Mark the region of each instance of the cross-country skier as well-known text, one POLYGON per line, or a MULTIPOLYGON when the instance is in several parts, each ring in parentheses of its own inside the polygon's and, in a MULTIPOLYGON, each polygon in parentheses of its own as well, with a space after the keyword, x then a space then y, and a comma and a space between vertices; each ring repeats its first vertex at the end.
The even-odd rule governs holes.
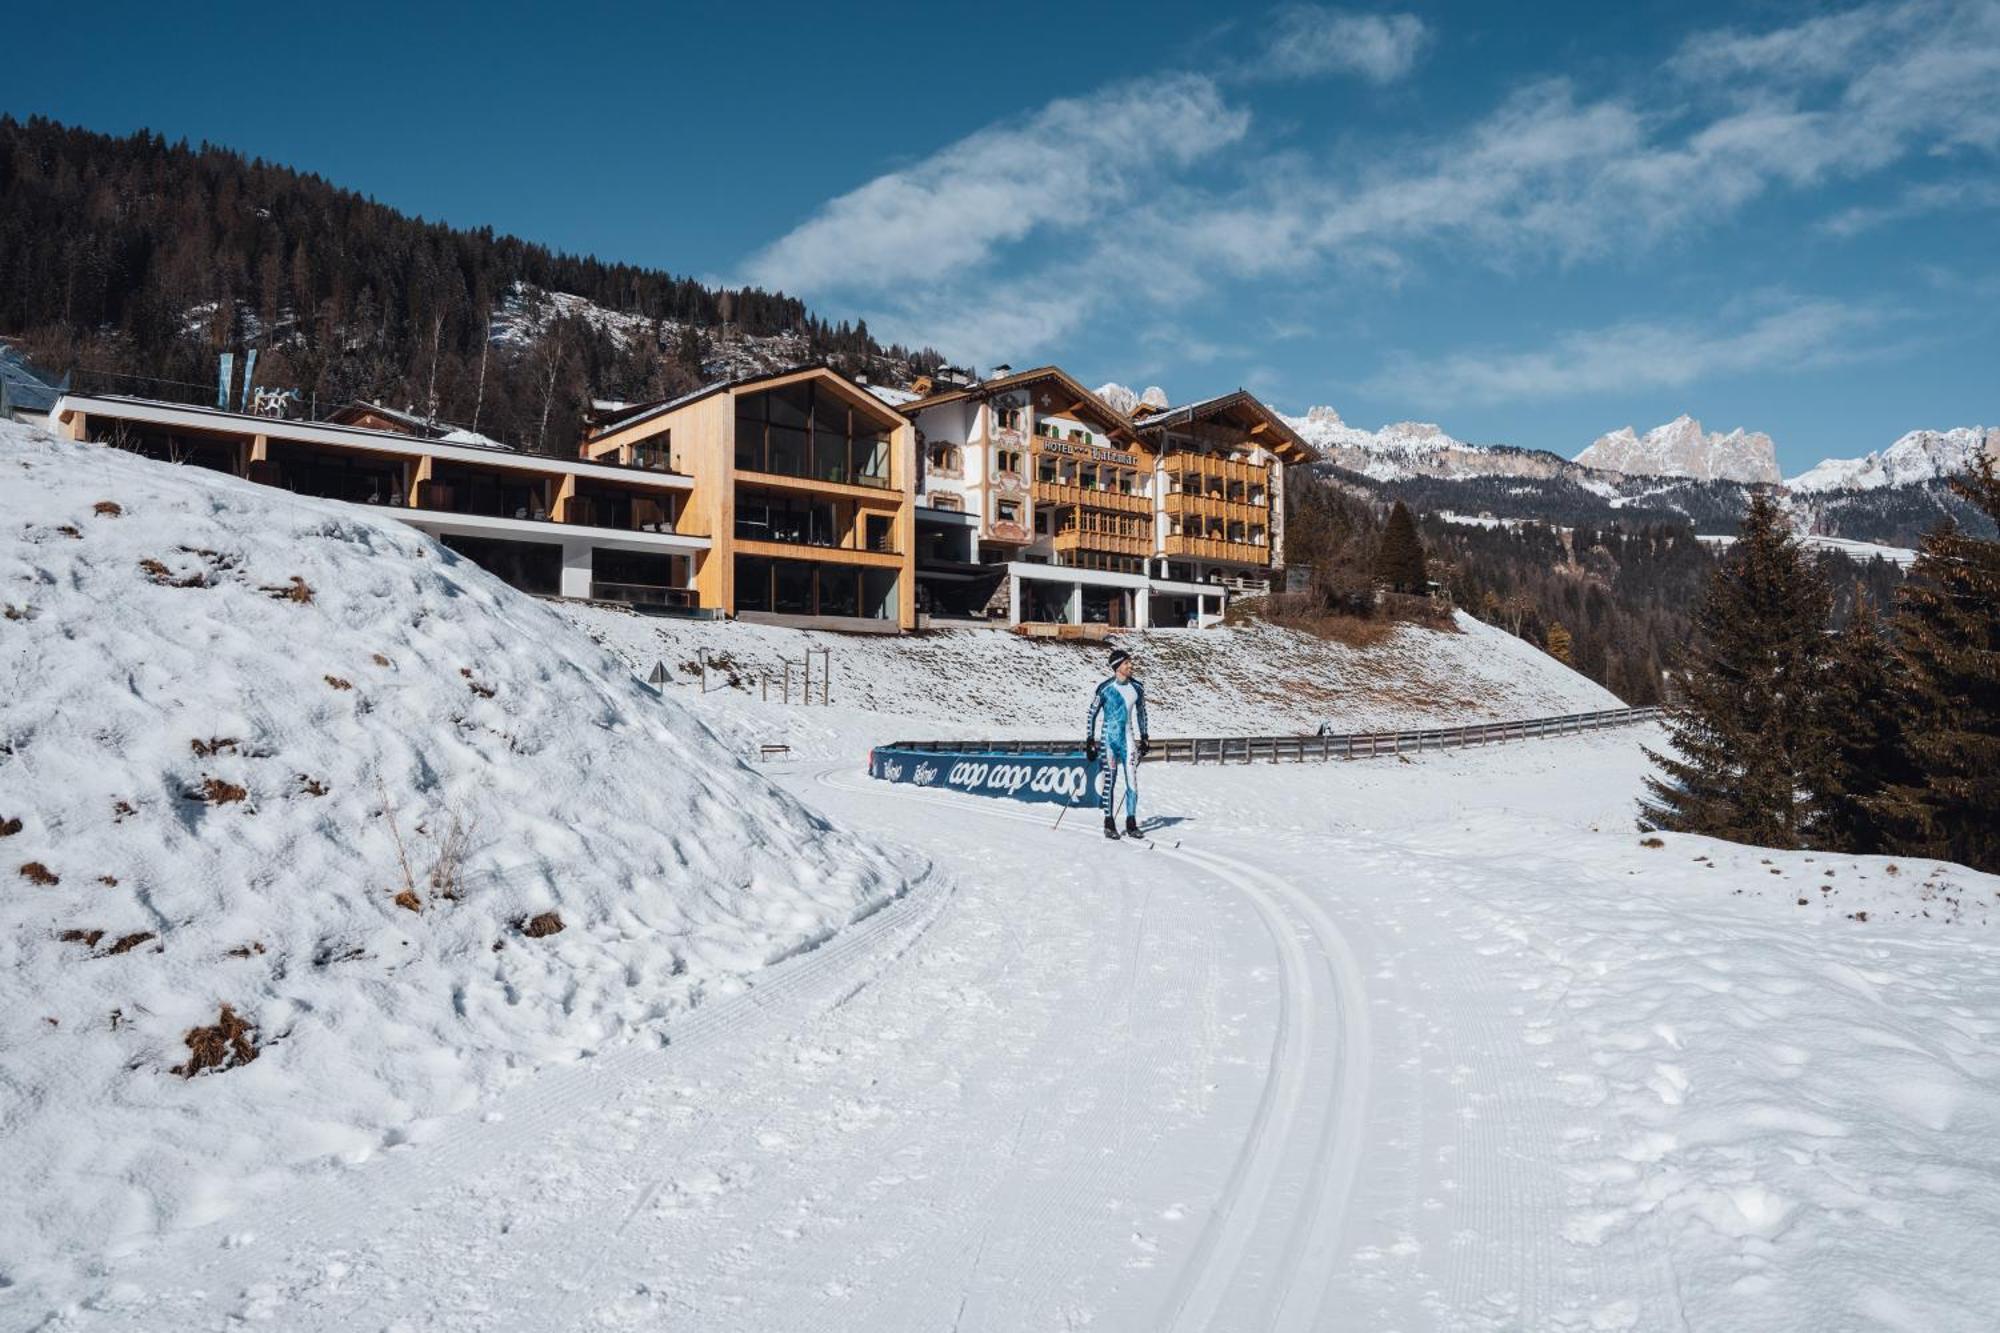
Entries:
POLYGON ((1115 840, 1121 836, 1114 816, 1114 793, 1121 770, 1125 781, 1125 835, 1138 836, 1141 830, 1135 816, 1138 803, 1137 766, 1150 747, 1144 689, 1134 674, 1136 664, 1128 652, 1114 648, 1108 661, 1112 674, 1096 687, 1087 716, 1085 751, 1088 760, 1098 758, 1097 722, 1102 714, 1105 763, 1102 788, 1105 837, 1115 840))

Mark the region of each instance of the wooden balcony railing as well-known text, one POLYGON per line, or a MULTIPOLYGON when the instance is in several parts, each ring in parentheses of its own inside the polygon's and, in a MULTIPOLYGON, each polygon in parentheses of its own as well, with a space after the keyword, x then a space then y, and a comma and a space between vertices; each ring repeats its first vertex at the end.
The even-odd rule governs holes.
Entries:
POLYGON ((1053 540, 1053 547, 1059 552, 1088 551, 1109 554, 1142 557, 1151 556, 1155 551, 1152 537, 1088 531, 1076 527, 1057 534, 1053 540))
POLYGON ((1190 492, 1170 492, 1163 499, 1164 512, 1173 516, 1211 518, 1227 522, 1266 523, 1269 517, 1269 508, 1267 504, 1213 498, 1207 495, 1190 492))
POLYGON ((1163 461, 1163 469, 1171 476, 1197 474, 1219 478, 1226 482, 1232 481, 1265 485, 1269 481, 1269 465, 1217 458, 1211 455, 1181 452, 1167 455, 1163 461))
POLYGON ((1077 506, 1133 514, 1151 514, 1153 505, 1151 496, 1085 487, 1076 485, 1038 480, 1034 484, 1034 498, 1039 503, 1077 506))
POLYGON ((1270 549, 1268 545, 1244 541, 1240 542, 1178 534, 1164 538, 1164 554, 1170 557, 1176 556, 1268 565, 1270 560, 1270 549))

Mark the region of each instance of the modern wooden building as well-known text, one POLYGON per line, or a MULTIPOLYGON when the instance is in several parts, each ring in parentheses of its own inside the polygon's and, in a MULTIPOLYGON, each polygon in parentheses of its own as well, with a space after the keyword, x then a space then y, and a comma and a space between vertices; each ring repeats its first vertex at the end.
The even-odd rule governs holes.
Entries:
POLYGON ((914 508, 916 461, 913 427, 904 415, 856 383, 827 368, 809 368, 718 383, 673 401, 636 407, 605 422, 583 440, 582 453, 588 459, 637 467, 648 460, 690 477, 693 490, 678 530, 707 538, 712 548, 695 575, 701 604, 737 618, 849 630, 893 631, 916 627, 914 508))
POLYGON ((697 608, 696 573, 709 551, 710 541, 679 530, 693 490, 692 478, 663 468, 527 455, 499 447, 456 444, 393 430, 280 419, 136 398, 69 394, 58 400, 49 419, 66 437, 122 447, 160 460, 205 467, 292 492, 382 508, 528 592, 689 611, 697 608))

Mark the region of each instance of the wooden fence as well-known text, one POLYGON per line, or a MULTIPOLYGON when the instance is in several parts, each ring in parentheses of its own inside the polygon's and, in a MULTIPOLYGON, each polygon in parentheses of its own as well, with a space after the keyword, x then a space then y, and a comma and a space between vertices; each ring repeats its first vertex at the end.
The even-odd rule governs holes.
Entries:
MULTIPOLYGON (((1317 735, 1154 738, 1147 762, 1240 764, 1321 761, 1411 754, 1590 731, 1653 721, 1661 714, 1658 707, 1616 709, 1516 721, 1482 723, 1414 731, 1317 735)), ((1076 741, 1015 740, 893 741, 891 749, 970 754, 1061 754, 1080 751, 1076 741)))

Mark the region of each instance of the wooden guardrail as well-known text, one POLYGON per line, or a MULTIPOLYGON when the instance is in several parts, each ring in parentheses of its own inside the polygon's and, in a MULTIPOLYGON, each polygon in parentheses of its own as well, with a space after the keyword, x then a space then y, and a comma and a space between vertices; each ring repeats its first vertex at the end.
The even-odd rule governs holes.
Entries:
MULTIPOLYGON (((1408 754, 1582 732, 1653 721, 1661 713, 1658 707, 1641 707, 1411 731, 1317 735, 1154 738, 1147 762, 1232 763, 1325 761, 1408 754)), ((890 748, 928 752, 1020 754, 1060 754, 1080 752, 1081 746, 1073 740, 938 740, 893 742, 890 748)))

